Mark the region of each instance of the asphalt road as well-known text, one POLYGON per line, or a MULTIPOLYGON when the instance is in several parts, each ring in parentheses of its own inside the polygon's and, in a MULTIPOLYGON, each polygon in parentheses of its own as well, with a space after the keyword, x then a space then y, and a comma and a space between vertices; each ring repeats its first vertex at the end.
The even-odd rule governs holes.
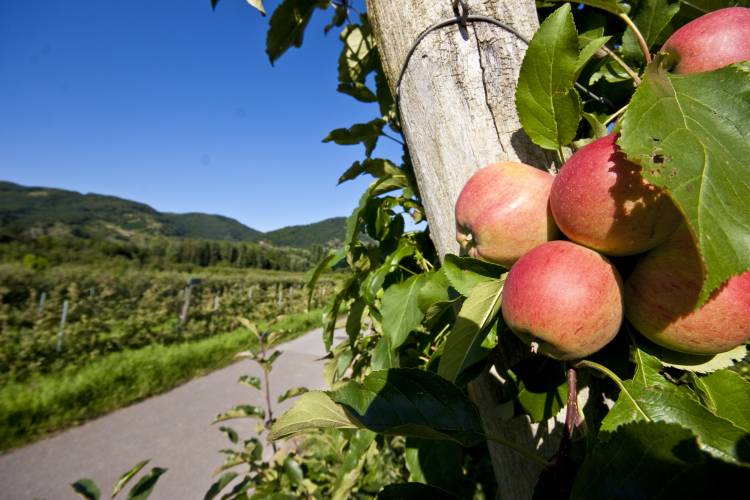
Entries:
MULTIPOLYGON (((238 404, 264 405, 263 393, 235 382, 240 376, 246 374, 261 376, 263 372, 253 361, 243 360, 205 376, 193 380, 168 392, 114 412, 39 442, 0 456, 0 500, 46 499, 51 500, 78 499, 68 485, 81 478, 92 478, 102 489, 102 498, 108 498, 112 487, 120 474, 145 458, 152 459, 146 469, 155 466, 169 469, 160 479, 151 498, 171 500, 201 499, 214 480, 210 474, 224 461, 218 450, 232 444, 218 429, 219 425, 209 425, 216 415, 238 404)), ((274 404, 278 395, 292 387, 324 388, 323 362, 315 360, 325 355, 320 329, 278 347, 283 353, 274 365, 270 381, 275 415, 279 415, 292 403, 274 404)), ((255 421, 242 419, 225 422, 245 438, 254 434, 255 421)))

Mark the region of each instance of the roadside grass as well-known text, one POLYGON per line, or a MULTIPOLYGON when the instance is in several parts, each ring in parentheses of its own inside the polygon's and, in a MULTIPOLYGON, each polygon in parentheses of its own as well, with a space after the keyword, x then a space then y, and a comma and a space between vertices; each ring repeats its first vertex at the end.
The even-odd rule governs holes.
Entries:
MULTIPOLYGON (((12 382, 0 387, 0 451, 27 444, 52 432, 78 424, 95 417, 173 388, 195 377, 230 364, 238 352, 254 348, 256 341, 251 333, 243 328, 198 341, 173 345, 152 345, 140 349, 115 353, 103 357, 82 367, 71 366, 59 372, 36 376, 22 383, 12 382)), ((284 333, 284 341, 291 340, 321 325, 322 310, 316 310, 305 313, 281 316, 272 322, 257 322, 259 329, 284 333)))

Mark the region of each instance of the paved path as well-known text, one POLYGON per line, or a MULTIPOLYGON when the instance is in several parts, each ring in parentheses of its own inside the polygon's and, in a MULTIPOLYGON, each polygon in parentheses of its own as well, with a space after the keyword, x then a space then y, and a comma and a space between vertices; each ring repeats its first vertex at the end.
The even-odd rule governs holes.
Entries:
MULTIPOLYGON (((238 404, 264 405, 262 393, 237 383, 237 379, 244 374, 260 376, 263 372, 253 361, 243 360, 205 376, 191 381, 171 391, 117 411, 45 440, 0 456, 0 500, 46 499, 51 500, 77 499, 68 484, 85 477, 95 480, 106 499, 118 476, 142 459, 152 458, 147 468, 157 466, 169 469, 159 480, 151 499, 181 500, 201 499, 213 481, 210 474, 224 461, 218 450, 231 444, 218 429, 219 425, 209 425, 216 415, 238 404)), ((283 354, 274 365, 270 380, 273 404, 279 394, 292 387, 324 388, 323 363, 315 360, 325 355, 320 329, 279 347, 283 354)), ((226 422, 245 438, 252 434, 255 422, 245 419, 226 422)), ((274 406, 275 415, 281 414, 292 402, 274 406)))

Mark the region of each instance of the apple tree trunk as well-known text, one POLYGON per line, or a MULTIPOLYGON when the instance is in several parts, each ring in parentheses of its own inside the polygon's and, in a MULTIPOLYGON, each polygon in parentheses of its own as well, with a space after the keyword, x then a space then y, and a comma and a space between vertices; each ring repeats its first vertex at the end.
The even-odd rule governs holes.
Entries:
MULTIPOLYGON (((467 179, 478 169, 490 163, 508 160, 520 161, 542 168, 550 166, 551 158, 532 144, 521 128, 515 107, 514 94, 526 44, 512 33, 489 23, 470 22, 465 28, 455 24, 430 33, 419 45, 406 68, 400 89, 400 113, 403 131, 417 178, 433 241, 441 257, 459 251, 455 238, 454 205, 460 191, 467 179)), ((527 348, 510 338, 504 338, 493 357, 498 369, 490 369, 470 384, 469 393, 480 409, 486 432, 514 441, 549 457, 559 444, 559 432, 553 431, 555 421, 534 425, 525 417, 510 418, 513 403, 506 401, 507 388, 498 374, 503 372, 502 368, 525 356, 527 348)), ((383 66, 393 92, 407 54, 421 32, 436 22, 454 17, 451 0, 367 0, 368 17, 373 27, 383 66)), ((498 497, 506 499, 531 498, 540 473, 539 467, 505 447, 490 442, 489 446, 498 487, 498 497)), ((539 25, 534 0, 467 0, 470 13, 488 16, 510 25, 530 40, 539 25)))

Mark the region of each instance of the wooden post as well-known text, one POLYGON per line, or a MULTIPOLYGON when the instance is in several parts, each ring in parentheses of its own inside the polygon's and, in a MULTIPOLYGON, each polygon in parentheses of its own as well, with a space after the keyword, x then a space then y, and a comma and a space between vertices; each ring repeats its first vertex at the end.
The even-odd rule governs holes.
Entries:
POLYGON ((218 294, 214 296, 213 301, 213 310, 216 311, 219 309, 220 303, 220 297, 218 294))
MULTIPOLYGON (((400 116, 404 134, 427 216, 431 237, 442 260, 446 253, 458 253, 453 212, 457 197, 467 179, 482 166, 499 161, 521 161, 543 169, 552 163, 552 157, 534 146, 522 130, 516 113, 514 96, 521 64, 526 48, 525 43, 512 33, 489 23, 471 22, 464 28, 454 24, 428 34, 416 49, 405 71, 400 90, 400 116)), ((366 0, 368 18, 372 24, 383 67, 394 95, 396 83, 407 55, 420 33, 437 22, 455 17, 452 0, 366 0)), ((560 433, 550 436, 547 432, 547 422, 532 426, 527 417, 504 419, 498 405, 505 386, 487 370, 469 385, 469 393, 479 408, 486 432, 510 440, 548 456, 556 450, 560 433)), ((499 489, 498 498, 530 499, 541 471, 538 466, 503 446, 488 443, 499 489)), ((470 13, 492 17, 511 26, 530 40, 538 25, 534 0, 467 0, 470 13)), ((511 339, 508 346, 502 345, 500 364, 521 358, 525 355, 511 339)), ((503 366, 498 366, 497 373, 503 373, 503 366)))
POLYGON ((57 338, 56 349, 56 354, 60 355, 61 351, 63 342, 65 326, 66 321, 69 307, 69 302, 66 298, 63 303, 59 329, 57 338))
POLYGON ((184 300, 179 321, 181 328, 186 323, 188 316, 189 311, 191 294, 192 286, 188 285, 184 290, 184 300))
POLYGON ((47 295, 46 291, 42 291, 40 295, 39 301, 37 309, 37 316, 39 316, 42 314, 45 304, 47 296, 47 295))
POLYGON ((277 306, 281 307, 283 303, 283 290, 281 286, 281 283, 277 283, 277 306))
POLYGON ((252 303, 253 299, 253 292, 254 286, 250 286, 248 290, 248 301, 252 303))

